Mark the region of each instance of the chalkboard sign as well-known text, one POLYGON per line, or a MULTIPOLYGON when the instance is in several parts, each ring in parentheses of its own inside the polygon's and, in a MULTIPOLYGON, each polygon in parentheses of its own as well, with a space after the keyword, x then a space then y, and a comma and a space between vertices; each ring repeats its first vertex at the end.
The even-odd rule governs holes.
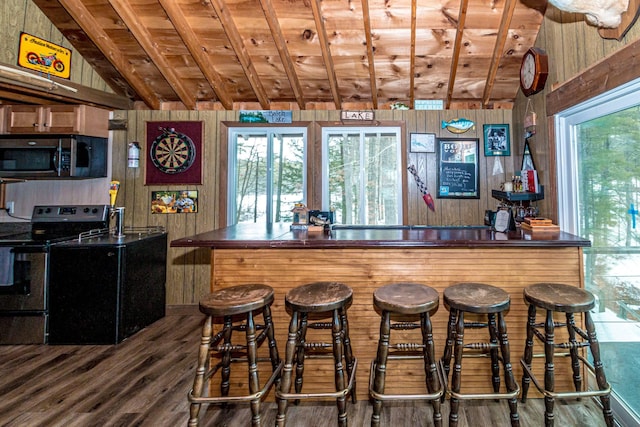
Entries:
POLYGON ((440 138, 438 141, 438 187, 437 198, 479 198, 479 165, 478 161, 479 145, 479 139, 440 138))

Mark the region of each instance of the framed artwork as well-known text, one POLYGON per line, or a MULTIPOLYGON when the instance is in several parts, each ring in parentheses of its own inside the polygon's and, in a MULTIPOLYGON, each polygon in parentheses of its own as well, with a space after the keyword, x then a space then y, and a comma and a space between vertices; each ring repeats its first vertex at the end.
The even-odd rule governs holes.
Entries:
POLYGON ((484 152, 485 156, 510 156, 510 139, 509 124, 486 124, 483 126, 484 142, 484 152))
POLYGON ((472 199, 479 199, 479 139, 465 138, 439 138, 437 142, 438 148, 438 189, 437 198, 443 198, 472 199))
POLYGON ((202 147, 203 125, 202 121, 188 121, 170 122, 147 122, 146 127, 146 185, 169 184, 202 184, 202 147))
POLYGON ((166 190, 164 191, 151 191, 151 214, 158 214, 192 213, 197 212, 198 202, 198 190, 180 190, 176 191, 172 190, 166 190))
POLYGON ((410 133, 410 152, 416 152, 435 153, 435 145, 436 135, 433 133, 410 133))
POLYGON ((529 140, 527 139, 525 140, 521 170, 536 170, 536 169, 532 153, 529 144, 529 140))

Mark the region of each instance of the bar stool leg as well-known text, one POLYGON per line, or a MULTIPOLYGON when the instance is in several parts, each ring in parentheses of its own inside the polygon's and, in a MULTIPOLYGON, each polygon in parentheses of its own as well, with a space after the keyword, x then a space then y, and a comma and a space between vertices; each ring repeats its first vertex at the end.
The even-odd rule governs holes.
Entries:
MULTIPOLYGON (((251 394, 259 392, 260 390, 257 360, 256 328, 254 321, 253 312, 247 312, 246 333, 247 350, 248 378, 249 390, 251 394)), ((252 427, 260 427, 261 423, 260 414, 260 399, 253 399, 250 403, 252 414, 252 427)))
MULTIPOLYGON (((533 349, 534 343, 533 339, 536 319, 536 307, 530 303, 528 311, 528 319, 526 329, 526 340, 523 360, 526 366, 531 370, 533 355, 533 349)), ((531 379, 526 369, 523 369, 522 382, 521 402, 525 404, 531 379)))
MULTIPOLYGON (((455 333, 454 354, 454 369, 452 374, 451 389, 454 393, 459 393, 461 386, 461 378, 462 360, 464 344, 464 311, 457 311, 457 320, 455 333)), ((449 427, 457 427, 459 419, 458 411, 460 402, 459 399, 452 395, 450 401, 450 408, 449 427)))
MULTIPOLYGON (((505 384, 508 392, 513 392, 517 390, 517 386, 515 380, 510 359, 510 349, 508 339, 506 321, 505 323, 504 315, 501 311, 498 315, 498 332, 500 339, 500 350, 502 354, 503 367, 505 378, 505 384)), ((519 415, 517 409, 517 397, 508 399, 510 410, 511 423, 512 427, 518 427, 520 424, 519 415)))
MULTIPOLYGON (((308 321, 308 313, 302 312, 300 317, 301 319, 298 333, 296 355, 296 368, 295 389, 296 393, 300 393, 302 391, 304 370, 305 350, 306 337, 308 321)), ((296 405, 300 402, 296 399, 295 403, 296 405)))
MULTIPOLYGON (((450 370, 450 363, 452 356, 452 352, 455 338, 456 322, 456 314, 457 310, 453 309, 450 309, 449 318, 447 329, 447 337, 443 356, 442 361, 443 366, 445 375, 448 378, 450 370)), ((445 395, 443 394, 442 400, 444 401, 445 395)))
MULTIPOLYGON (((547 310, 546 314, 545 329, 545 341, 544 345, 545 353, 545 373, 544 378, 545 390, 552 392, 554 391, 554 326, 553 313, 551 310, 547 310)), ((545 396, 545 427, 553 427, 554 423, 554 397, 545 396)))
MULTIPOLYGON (((376 359, 376 367, 374 379, 374 390, 378 393, 383 393, 385 386, 386 366, 389 349, 390 333, 390 312, 387 311, 383 311, 381 316, 380 331, 380 336, 376 359)), ((371 422, 371 427, 376 427, 380 425, 380 415, 383 401, 377 399, 373 399, 373 412, 371 422)))
MULTIPOLYGON (((344 374, 343 355, 342 337, 343 333, 339 312, 337 309, 333 311, 333 351, 335 367, 335 382, 336 390, 342 390, 346 388, 345 378, 344 374)), ((346 396, 342 395, 336 399, 338 410, 338 423, 339 427, 347 427, 346 396)))
MULTIPOLYGON (((347 370, 348 378, 351 378, 353 371, 354 361, 350 338, 349 332, 349 328, 346 307, 341 307, 340 312, 342 327, 344 334, 343 340, 344 346, 345 358, 347 365, 347 370)), ((352 392, 351 393, 352 403, 356 403, 356 382, 354 377, 352 392)))
MULTIPOLYGON (((191 391, 191 395, 197 398, 202 397, 205 382, 204 377, 208 370, 210 361, 210 346, 212 334, 212 317, 207 315, 202 330, 201 342, 198 355, 198 363, 194 380, 193 387, 191 391)), ((198 418, 201 406, 201 403, 192 403, 190 406, 190 416, 188 426, 198 426, 198 418)))
MULTIPOLYGON (((566 324, 568 332, 569 340, 571 345, 570 349, 571 363, 573 375, 573 379, 574 385, 576 391, 580 391, 582 388, 582 378, 580 370, 580 365, 578 356, 578 352, 575 327, 576 327, 573 313, 566 313, 566 324)), ((580 400, 579 396, 576 400, 580 400)))
MULTIPOLYGON (((599 345, 596 334, 595 326, 588 310, 585 314, 585 327, 586 329, 591 352, 594 360, 594 369, 596 373, 596 380, 600 390, 604 390, 608 386, 604 369, 601 359, 599 345)), ((603 413, 607 427, 613 427, 614 423, 610 403, 610 396, 608 395, 599 396, 603 407, 603 413)))
MULTIPOLYGON (((265 325, 269 349, 269 352, 272 365, 272 372, 274 372, 278 367, 280 363, 280 359, 275 338, 275 334, 271 312, 269 305, 266 305, 263 310, 263 317, 265 325)), ((277 379, 275 384, 279 384, 279 379, 277 379)))
POLYGON ((230 387, 231 355, 231 351, 229 349, 231 345, 232 333, 232 323, 231 316, 224 316, 224 345, 225 349, 222 356, 221 383, 221 396, 228 396, 229 391, 230 387))
POLYGON ((490 345, 491 343, 490 353, 492 377, 492 383, 494 392, 497 393, 500 391, 500 371, 498 353, 498 337, 497 339, 498 333, 495 313, 490 313, 487 315, 488 321, 488 327, 490 338, 490 345))
MULTIPOLYGON (((421 313, 421 322, 422 340, 424 348, 423 353, 427 389, 429 393, 435 393, 440 387, 440 382, 438 378, 435 355, 435 347, 433 339, 432 326, 429 313, 421 313)), ((435 427, 442 427, 441 403, 439 398, 431 400, 433 411, 433 418, 435 427)))
MULTIPOLYGON (((285 354, 285 361, 282 372, 279 388, 282 393, 289 393, 291 388, 291 380, 293 368, 293 359, 296 353, 296 345, 298 336, 299 320, 299 314, 297 311, 293 311, 291 318, 285 354)), ((276 418, 276 427, 285 427, 287 399, 282 398, 278 398, 278 412, 276 418)))

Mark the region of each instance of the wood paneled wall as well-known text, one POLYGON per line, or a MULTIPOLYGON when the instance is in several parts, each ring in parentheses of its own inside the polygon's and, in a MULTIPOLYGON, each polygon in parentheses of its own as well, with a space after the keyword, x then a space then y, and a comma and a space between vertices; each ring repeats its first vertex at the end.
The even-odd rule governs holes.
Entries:
POLYGON ((18 61, 18 50, 20 33, 24 32, 44 39, 72 50, 70 81, 95 89, 113 93, 111 89, 99 75, 72 46, 62 34, 31 0, 3 0, 0 4, 0 41, 0 63, 16 66, 18 61))
MULTIPOLYGON (((113 178, 122 182, 117 204, 125 207, 125 224, 137 226, 152 225, 164 225, 167 229, 171 240, 221 227, 220 209, 225 203, 220 198, 220 171, 224 161, 220 155, 222 144, 226 144, 226 139, 221 134, 221 122, 237 121, 238 111, 116 111, 113 118, 127 120, 127 130, 113 131, 113 178), (145 186, 146 138, 146 121, 178 121, 189 120, 202 121, 204 129, 203 148, 203 185, 145 186), (199 212, 195 214, 168 215, 152 214, 150 210, 151 192, 164 189, 174 190, 185 189, 199 191, 199 212), (127 144, 137 140, 143 148, 140 167, 136 169, 127 168, 127 144)), ((405 182, 407 194, 407 224, 447 225, 463 225, 482 224, 485 209, 495 209, 498 202, 491 198, 491 189, 498 188, 500 183, 513 174, 514 163, 520 164, 520 157, 512 150, 512 157, 484 157, 483 124, 511 123, 511 110, 413 111, 382 110, 375 112, 376 120, 404 122, 407 140, 411 132, 433 132, 439 137, 457 137, 441 127, 441 122, 464 117, 476 122, 476 128, 460 136, 466 138, 478 138, 480 143, 480 200, 436 199, 436 179, 437 153, 410 153, 407 144, 406 153, 407 164, 414 164, 432 192, 436 203, 436 212, 429 211, 424 203, 411 175, 407 173, 405 182), (495 162, 500 162, 502 172, 494 174, 495 162)), ((209 251, 170 248, 168 264, 168 289, 167 304, 172 305, 196 303, 203 294, 209 291, 209 251)), ((312 111, 293 111, 293 121, 309 122, 339 121, 339 111, 316 110, 312 111)), ((315 139, 316 135, 309 135, 310 142, 315 139)))
MULTIPOLYGON (((572 79, 580 78, 584 80, 584 87, 598 87, 602 85, 597 82, 593 83, 586 71, 602 62, 625 46, 640 39, 640 27, 637 22, 620 41, 603 39, 599 34, 597 28, 586 24, 582 15, 563 12, 549 4, 535 45, 545 49, 549 57, 549 74, 545 90, 527 99, 520 91, 517 97, 513 112, 514 134, 519 136, 515 139, 515 151, 522 153, 524 138, 523 120, 528 109, 535 111, 538 119, 537 134, 529 141, 541 180, 546 183, 544 207, 547 216, 557 220, 557 192, 555 186, 555 148, 553 118, 547 117, 546 96, 561 85, 572 79)), ((633 78, 634 70, 630 70, 629 76, 633 78)), ((635 70, 635 79, 640 73, 635 70)))

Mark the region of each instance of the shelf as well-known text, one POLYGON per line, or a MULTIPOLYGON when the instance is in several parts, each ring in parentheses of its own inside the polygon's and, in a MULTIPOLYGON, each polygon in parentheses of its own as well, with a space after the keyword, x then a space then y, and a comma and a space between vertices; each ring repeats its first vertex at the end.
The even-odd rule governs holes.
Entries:
POLYGON ((540 192, 536 193, 526 192, 506 192, 498 190, 492 190, 492 197, 499 200, 504 201, 510 202, 529 201, 535 201, 544 199, 544 187, 540 185, 540 192))

